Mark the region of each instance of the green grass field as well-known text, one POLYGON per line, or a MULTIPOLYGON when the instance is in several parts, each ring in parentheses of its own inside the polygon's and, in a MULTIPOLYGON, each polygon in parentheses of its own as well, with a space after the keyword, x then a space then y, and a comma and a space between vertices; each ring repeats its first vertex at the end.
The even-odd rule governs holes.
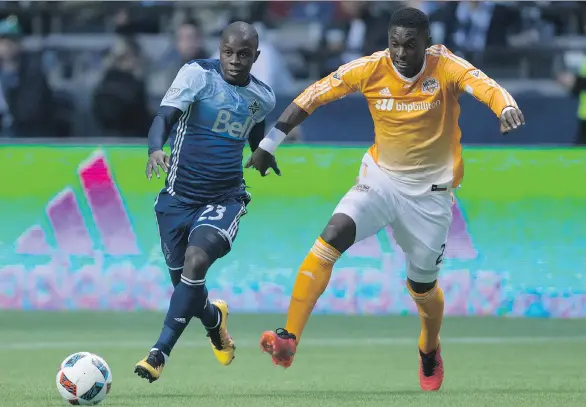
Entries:
POLYGON ((223 406, 296 406, 402 406, 458 407, 497 406, 517 407, 586 406, 586 323, 582 320, 544 320, 477 318, 452 318, 446 320, 442 337, 446 376, 442 390, 437 393, 422 393, 418 387, 416 341, 420 324, 415 317, 363 317, 313 316, 294 364, 289 370, 274 367, 258 347, 258 337, 263 330, 281 326, 284 318, 278 315, 232 315, 229 327, 237 345, 236 360, 228 367, 220 366, 215 360, 199 323, 193 323, 180 341, 161 379, 151 385, 133 374, 133 366, 151 347, 159 333, 163 315, 151 313, 28 313, 3 311, 0 315, 0 358, 3 364, 0 374, 0 406, 65 406, 55 387, 56 368, 68 354, 78 351, 91 351, 105 358, 113 372, 113 390, 103 406, 223 406))

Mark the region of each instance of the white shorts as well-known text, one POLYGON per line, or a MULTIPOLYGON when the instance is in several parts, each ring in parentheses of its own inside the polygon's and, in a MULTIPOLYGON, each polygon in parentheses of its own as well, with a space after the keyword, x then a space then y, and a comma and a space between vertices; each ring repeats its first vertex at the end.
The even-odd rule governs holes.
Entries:
POLYGON ((414 282, 431 283, 437 279, 451 223, 453 199, 451 187, 443 185, 420 196, 409 196, 400 192, 395 182, 377 165, 369 154, 364 154, 357 184, 340 201, 334 212, 346 214, 352 218, 356 224, 356 242, 378 233, 383 228, 390 225, 397 243, 405 253, 407 264, 407 277, 414 282))

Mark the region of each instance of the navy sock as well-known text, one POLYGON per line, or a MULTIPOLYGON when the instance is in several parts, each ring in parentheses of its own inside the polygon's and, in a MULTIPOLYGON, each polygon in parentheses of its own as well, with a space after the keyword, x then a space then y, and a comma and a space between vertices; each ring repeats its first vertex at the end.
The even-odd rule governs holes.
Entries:
POLYGON ((164 326, 158 341, 153 348, 158 349, 169 356, 173 348, 186 327, 193 316, 193 311, 195 303, 195 298, 197 294, 191 285, 187 285, 182 281, 176 286, 172 295, 168 311, 164 322, 164 326))
POLYGON ((220 322, 220 314, 218 309, 208 300, 208 292, 205 284, 205 280, 190 280, 183 276, 181 278, 181 284, 188 284, 194 293, 193 301, 192 316, 199 318, 206 329, 212 329, 218 326, 220 322))

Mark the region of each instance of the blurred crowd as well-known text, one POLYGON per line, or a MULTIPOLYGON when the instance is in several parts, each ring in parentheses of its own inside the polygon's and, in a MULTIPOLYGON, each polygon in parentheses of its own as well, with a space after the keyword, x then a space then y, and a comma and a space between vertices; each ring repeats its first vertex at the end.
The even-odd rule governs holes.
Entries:
POLYGON ((159 1, 115 2, 22 2, 0 2, 0 121, 3 137, 53 137, 88 136, 145 137, 154 111, 180 66, 191 59, 216 57, 218 36, 224 25, 239 19, 255 23, 261 36, 261 56, 253 69, 253 74, 273 87, 277 93, 292 95, 313 81, 351 60, 387 47, 387 23, 393 11, 404 5, 418 7, 430 15, 434 42, 444 44, 496 78, 538 80, 560 77, 560 82, 570 89, 574 83, 568 74, 559 75, 566 69, 578 69, 585 49, 586 4, 576 2, 486 2, 482 1, 438 2, 412 0, 407 2, 351 1, 314 2, 310 1, 177 2, 159 1))

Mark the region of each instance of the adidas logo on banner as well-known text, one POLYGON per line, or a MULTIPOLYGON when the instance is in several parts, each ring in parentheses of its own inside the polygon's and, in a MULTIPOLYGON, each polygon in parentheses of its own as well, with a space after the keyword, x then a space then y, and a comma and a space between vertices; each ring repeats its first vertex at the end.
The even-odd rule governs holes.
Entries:
MULTIPOLYGON (((102 151, 98 151, 78 166, 78 175, 87 204, 91 212, 94 224, 100 236, 104 254, 115 256, 136 255, 140 254, 137 239, 117 186, 113 179, 106 159, 102 151)), ((49 255, 56 251, 67 255, 90 256, 94 253, 96 244, 91 237, 76 196, 72 188, 68 187, 61 191, 47 203, 45 210, 51 228, 50 233, 55 243, 55 248, 48 243, 46 231, 38 223, 31 226, 15 241, 16 253, 30 255, 49 255)))

